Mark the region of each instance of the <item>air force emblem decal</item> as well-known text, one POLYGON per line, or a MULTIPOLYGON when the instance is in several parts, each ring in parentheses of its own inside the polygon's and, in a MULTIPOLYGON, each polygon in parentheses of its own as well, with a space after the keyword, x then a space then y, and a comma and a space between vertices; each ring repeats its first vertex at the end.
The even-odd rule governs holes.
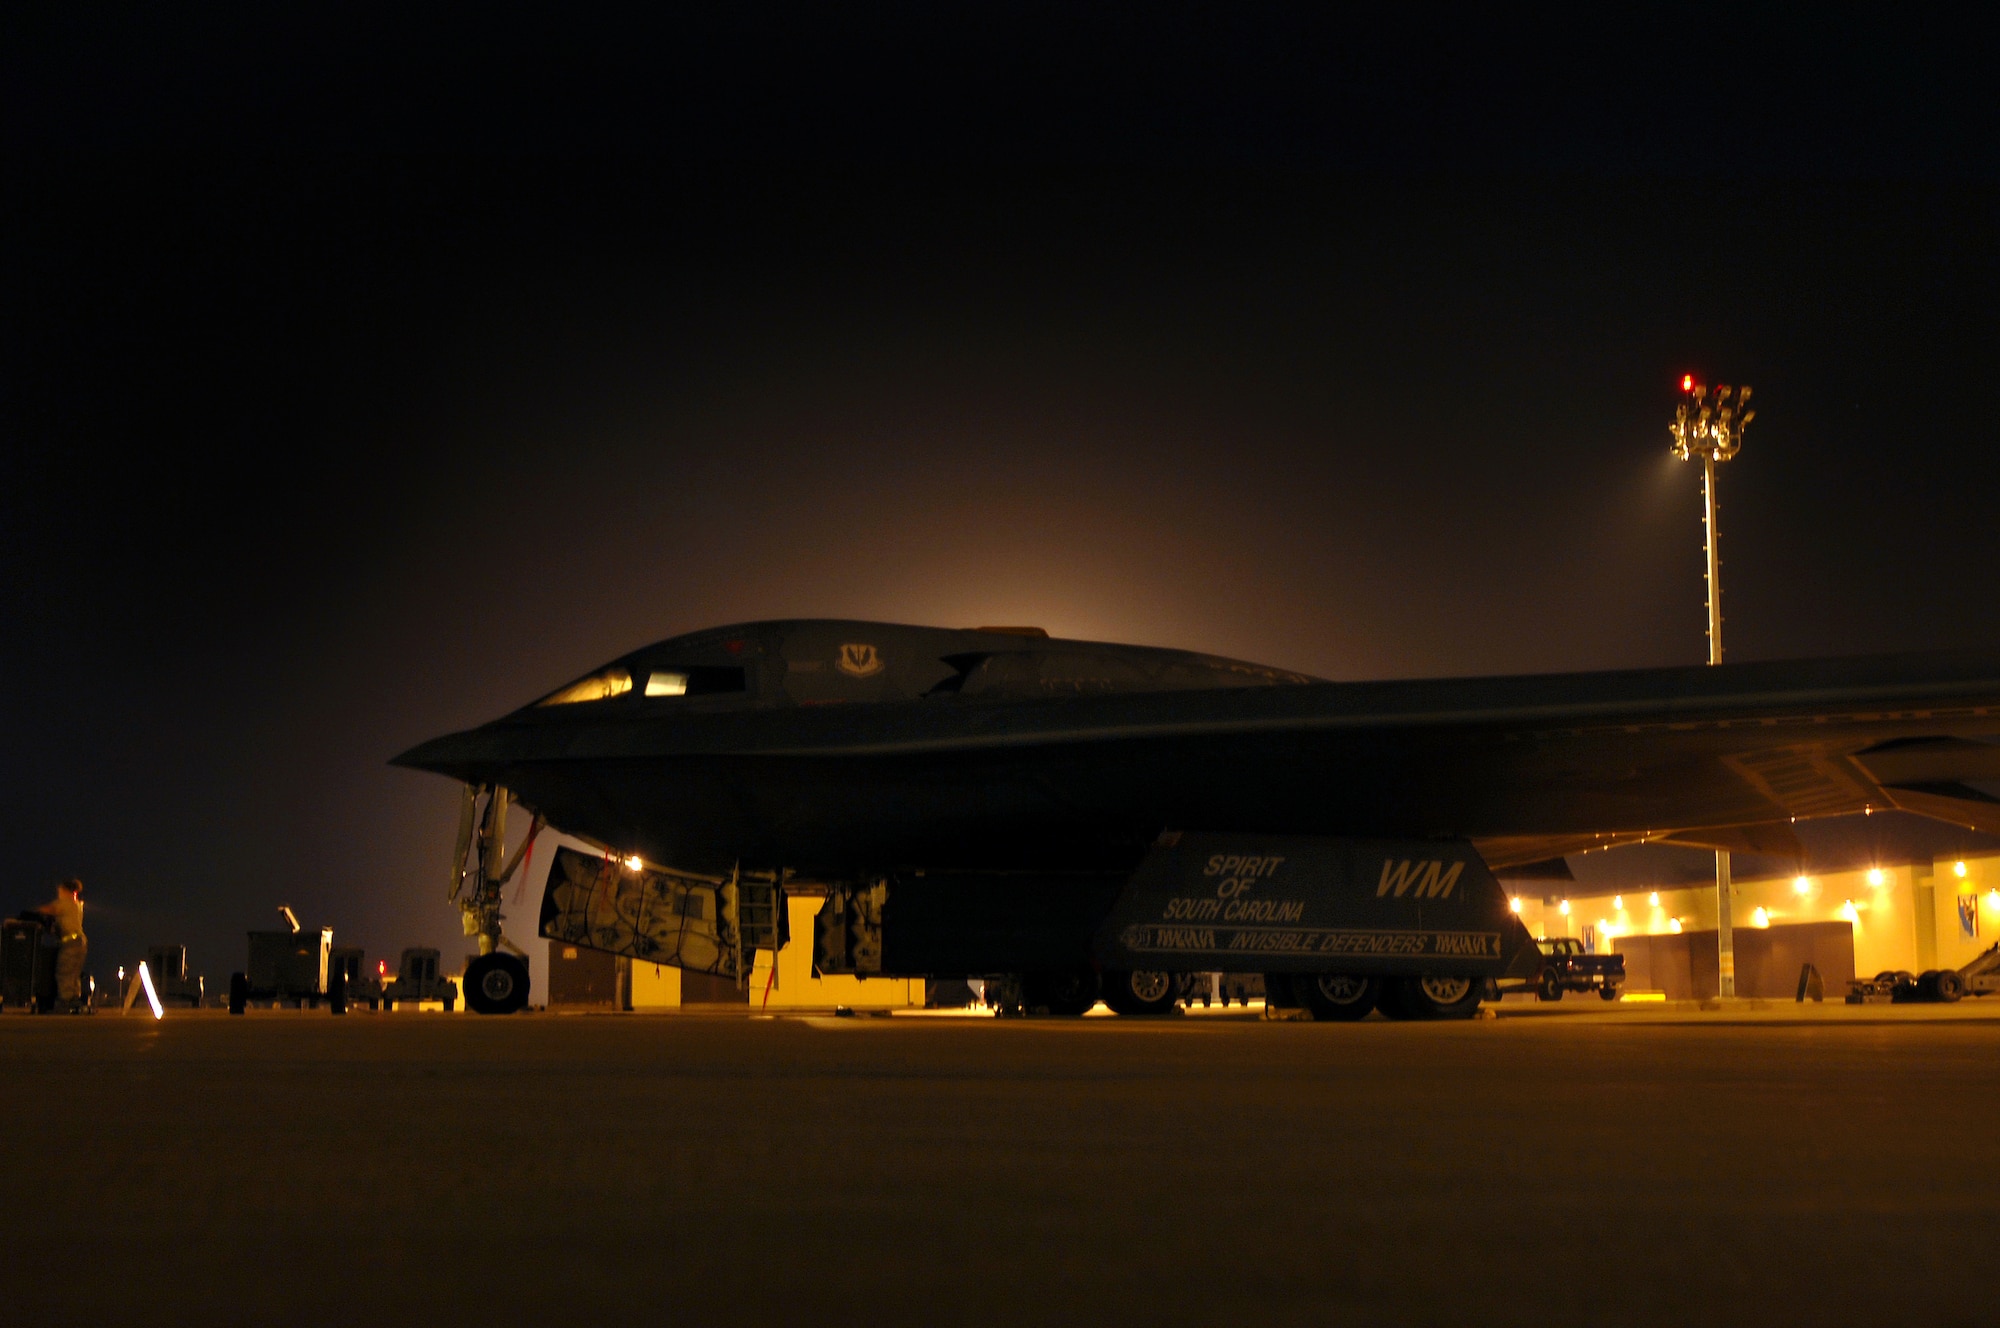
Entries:
POLYGON ((859 643, 841 644, 836 665, 841 672, 852 677, 861 678, 873 676, 883 671, 885 666, 873 644, 859 643))

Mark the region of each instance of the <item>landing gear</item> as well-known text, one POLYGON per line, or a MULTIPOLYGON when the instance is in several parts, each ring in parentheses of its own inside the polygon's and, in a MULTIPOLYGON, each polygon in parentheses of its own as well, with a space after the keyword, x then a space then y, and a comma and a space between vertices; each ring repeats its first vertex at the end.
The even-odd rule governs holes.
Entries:
POLYGON ((505 788, 468 785, 464 788, 449 900, 460 907, 466 935, 476 937, 480 954, 466 970, 464 981, 467 1008, 481 1014, 514 1013, 526 1007, 530 973, 518 947, 503 937, 501 904, 503 888, 524 863, 544 823, 537 813, 525 839, 509 858, 505 851, 506 817, 512 794, 505 788), (502 952, 503 945, 515 953, 502 952))
POLYGON ((1042 1008, 1052 1015, 1073 1017, 1084 1015, 1098 1000, 1098 983, 1096 975, 1087 969, 1028 974, 1022 983, 1024 1005, 1030 1014, 1042 1008))
POLYGON ((527 1006, 529 991, 529 974, 527 964, 516 956, 501 951, 479 956, 468 966, 463 978, 468 1009, 481 1014, 512 1014, 527 1006))
POLYGON ((1400 989, 1400 1003, 1406 1018, 1429 1019, 1460 1019, 1472 1017, 1478 1009, 1483 993, 1483 983, 1476 978, 1428 975, 1416 977, 1389 980, 1400 989))
POLYGON ((1132 1016, 1156 1016, 1172 1013, 1178 1006, 1178 987, 1175 975, 1166 971, 1107 971, 1102 978, 1103 999, 1108 1007, 1117 1014, 1132 1016))
POLYGON ((1305 974, 1292 976, 1290 983, 1296 1002, 1311 1010, 1316 1020, 1355 1021, 1365 1018, 1377 1005, 1382 983, 1378 979, 1338 974, 1305 974))

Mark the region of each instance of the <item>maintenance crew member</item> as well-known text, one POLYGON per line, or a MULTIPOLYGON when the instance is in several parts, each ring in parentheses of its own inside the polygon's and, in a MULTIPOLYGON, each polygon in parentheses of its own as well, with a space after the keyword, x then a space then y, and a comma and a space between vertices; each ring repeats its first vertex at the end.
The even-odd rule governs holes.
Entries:
POLYGON ((55 899, 38 910, 50 918, 59 940, 56 969, 58 999, 69 1009, 80 1009, 82 1000, 82 979, 87 952, 87 942, 83 927, 82 881, 73 878, 59 883, 55 899))

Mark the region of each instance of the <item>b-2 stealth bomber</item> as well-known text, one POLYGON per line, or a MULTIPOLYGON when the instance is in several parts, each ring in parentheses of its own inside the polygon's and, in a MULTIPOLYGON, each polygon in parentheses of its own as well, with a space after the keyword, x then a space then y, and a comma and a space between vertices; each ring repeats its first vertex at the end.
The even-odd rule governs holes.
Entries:
POLYGON ((539 917, 542 936, 743 981, 754 951, 787 944, 787 891, 823 895, 811 943, 821 973, 984 978, 1030 1007, 1080 1014, 1100 998, 1121 1014, 1168 1010, 1186 973, 1262 972, 1271 995, 1327 1018, 1467 1016, 1495 980, 1528 976, 1537 953, 1493 873, 1613 844, 1665 842, 1769 853, 1796 849, 1795 821, 1893 807, 2000 834, 2000 801, 1974 785, 2000 778, 2000 655, 1952 653, 1550 675, 1341 683, 1201 653, 1051 638, 1029 628, 944 629, 839 620, 793 620, 724 627, 648 645, 484 727, 428 741, 395 759, 465 785, 451 890, 483 952, 466 975, 468 1005, 489 1012, 525 1004, 528 973, 501 933, 500 892, 524 855, 504 852, 508 806, 597 850, 557 852, 539 917))

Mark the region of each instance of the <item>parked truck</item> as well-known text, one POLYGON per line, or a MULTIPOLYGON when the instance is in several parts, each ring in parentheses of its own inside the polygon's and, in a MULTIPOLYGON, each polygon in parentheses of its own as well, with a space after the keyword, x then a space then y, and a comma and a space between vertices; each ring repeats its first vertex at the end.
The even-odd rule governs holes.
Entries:
POLYGON ((1571 937, 1553 937, 1536 940, 1543 960, 1535 978, 1524 984, 1501 984, 1499 991, 1533 991, 1540 1001, 1560 1001, 1566 992, 1596 992, 1606 1002, 1619 999, 1626 977, 1623 954, 1593 954, 1587 951, 1579 939, 1571 937))

